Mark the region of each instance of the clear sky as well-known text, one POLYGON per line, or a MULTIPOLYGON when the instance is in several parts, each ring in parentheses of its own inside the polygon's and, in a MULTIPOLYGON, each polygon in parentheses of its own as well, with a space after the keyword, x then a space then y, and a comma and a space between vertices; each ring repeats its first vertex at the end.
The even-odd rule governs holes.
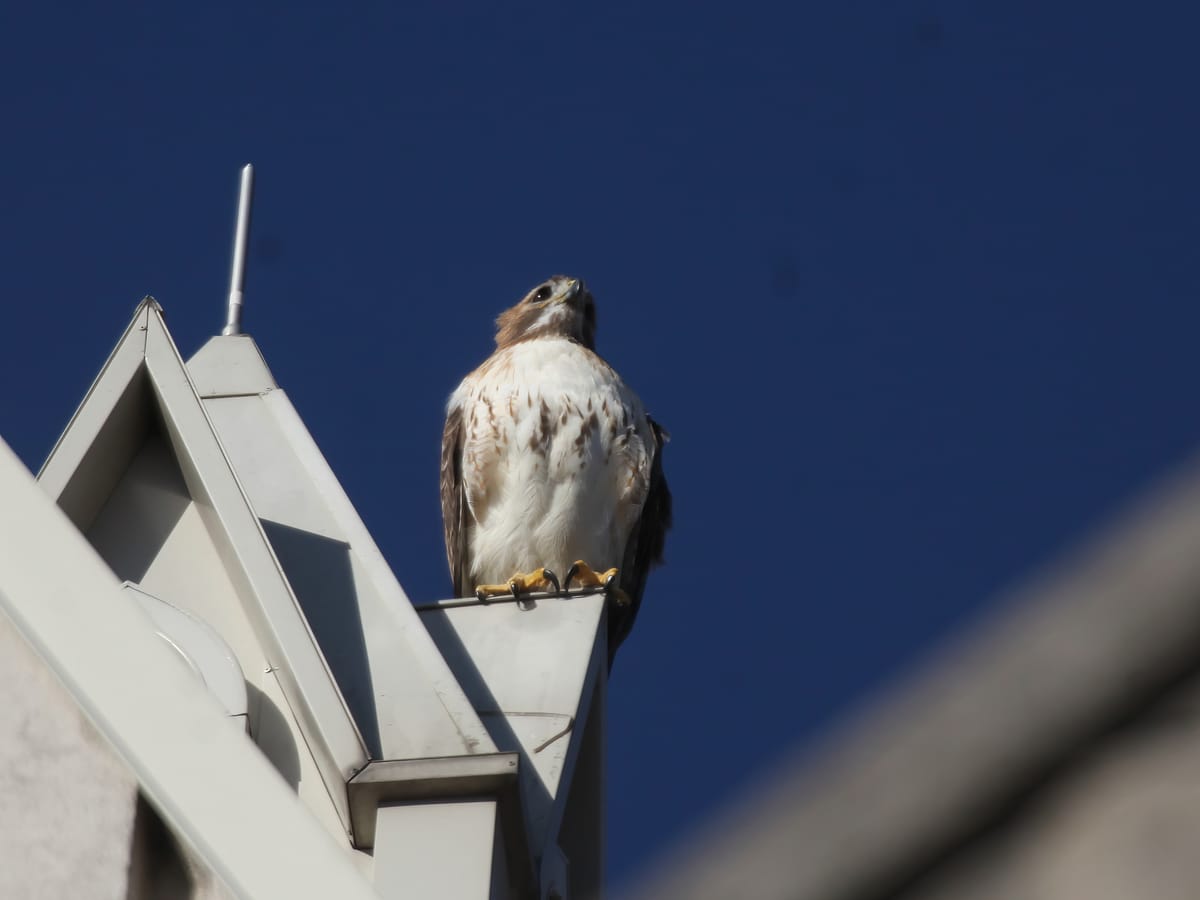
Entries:
POLYGON ((0 435, 36 470, 144 294, 156 295, 185 356, 221 327, 238 167, 255 162, 258 184, 245 320, 411 597, 424 601, 449 594, 436 489, 443 402, 461 377, 490 351, 494 315, 555 271, 586 278, 599 303, 599 347, 673 434, 665 464, 677 503, 666 568, 652 576, 638 626, 618 658, 610 692, 609 873, 620 882, 780 761, 986 611, 999 593, 1085 535, 1195 448, 1200 225, 1197 18, 1181 4, 1138 6, 1053 2, 699 3, 566 5, 401 3, 7 4, 0 11, 0 269, 5 300, 0 339, 0 435))

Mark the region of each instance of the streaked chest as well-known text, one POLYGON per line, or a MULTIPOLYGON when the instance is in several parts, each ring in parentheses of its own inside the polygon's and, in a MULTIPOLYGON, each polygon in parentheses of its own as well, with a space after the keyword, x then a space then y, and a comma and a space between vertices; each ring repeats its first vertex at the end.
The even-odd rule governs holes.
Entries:
POLYGON ((582 500, 599 490, 611 491, 614 457, 643 418, 639 402, 610 367, 591 352, 573 342, 561 339, 541 339, 515 344, 495 354, 460 386, 455 398, 463 405, 465 432, 463 468, 469 494, 522 489, 531 492, 539 487, 566 486, 582 500))

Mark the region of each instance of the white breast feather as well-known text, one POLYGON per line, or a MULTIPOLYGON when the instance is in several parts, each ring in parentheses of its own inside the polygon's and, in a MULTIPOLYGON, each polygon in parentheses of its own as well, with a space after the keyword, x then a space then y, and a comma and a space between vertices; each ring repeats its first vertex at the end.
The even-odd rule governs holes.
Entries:
POLYGON ((621 565, 626 543, 645 502, 654 443, 641 403, 610 367, 578 344, 561 338, 542 338, 515 344, 498 352, 459 386, 448 405, 462 408, 464 427, 462 470, 469 510, 467 542, 471 579, 476 583, 504 583, 512 574, 547 565, 561 576, 575 559, 582 559, 598 571, 621 565))

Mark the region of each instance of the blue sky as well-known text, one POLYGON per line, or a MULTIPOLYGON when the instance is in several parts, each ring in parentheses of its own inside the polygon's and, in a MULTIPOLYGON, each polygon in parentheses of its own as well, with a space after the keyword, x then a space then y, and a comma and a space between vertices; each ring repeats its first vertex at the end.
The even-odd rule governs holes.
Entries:
POLYGON ((986 612, 998 593, 1069 547, 1195 449, 1200 220, 1194 13, 1064 2, 607 5, 583 12, 558 5, 305 3, 105 4, 73 10, 9 3, 0 13, 0 77, 6 137, 0 148, 0 270, 7 299, 0 337, 0 435, 36 470, 143 295, 155 294, 185 355, 221 328, 238 167, 253 160, 258 184, 245 320, 410 595, 420 601, 447 595, 435 474, 444 402, 458 380, 490 351, 493 317, 551 272, 585 277, 599 303, 599 346, 674 435, 665 462, 677 503, 666 568, 652 576, 637 630, 621 651, 610 691, 609 874, 619 883, 789 754, 986 612))

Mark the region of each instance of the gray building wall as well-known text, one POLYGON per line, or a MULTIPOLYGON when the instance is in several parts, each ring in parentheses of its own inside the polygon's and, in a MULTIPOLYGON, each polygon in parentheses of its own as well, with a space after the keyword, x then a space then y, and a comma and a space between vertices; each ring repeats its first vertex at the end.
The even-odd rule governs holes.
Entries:
POLYGON ((39 900, 84 897, 94 900, 175 900, 217 900, 229 896, 222 885, 184 852, 154 811, 139 796, 136 781, 79 708, 70 694, 6 616, 0 612, 0 897, 39 900))

